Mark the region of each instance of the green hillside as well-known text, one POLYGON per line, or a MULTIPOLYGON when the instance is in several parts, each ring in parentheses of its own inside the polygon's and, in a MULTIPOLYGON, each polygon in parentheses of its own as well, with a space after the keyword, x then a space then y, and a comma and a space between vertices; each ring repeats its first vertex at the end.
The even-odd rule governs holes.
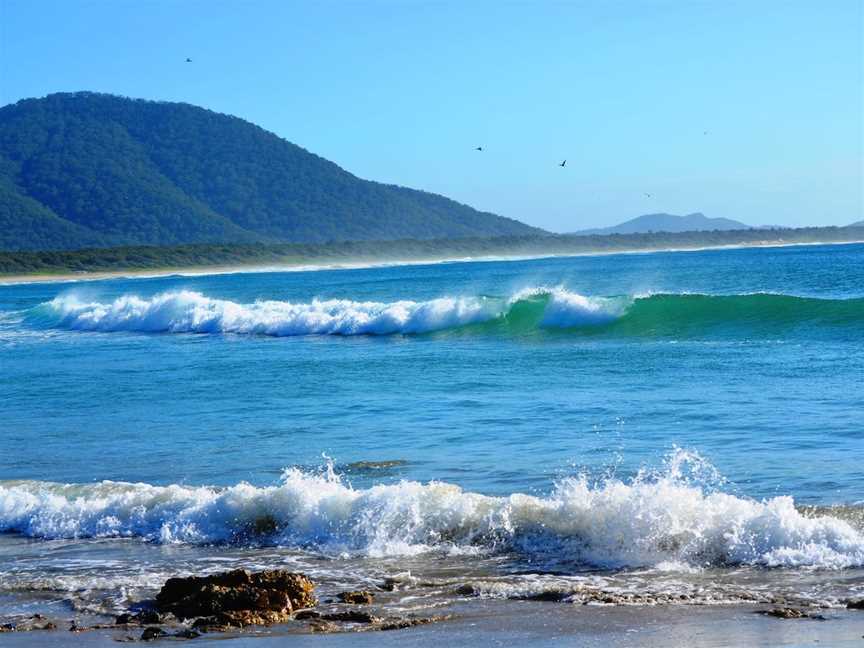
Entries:
POLYGON ((338 166, 241 119, 185 104, 156 102, 83 92, 29 99, 0 108, 0 250, 65 249, 114 245, 170 245, 204 243, 321 243, 330 241, 453 238, 539 234, 543 232, 517 221, 482 212, 435 194, 359 179, 338 166))

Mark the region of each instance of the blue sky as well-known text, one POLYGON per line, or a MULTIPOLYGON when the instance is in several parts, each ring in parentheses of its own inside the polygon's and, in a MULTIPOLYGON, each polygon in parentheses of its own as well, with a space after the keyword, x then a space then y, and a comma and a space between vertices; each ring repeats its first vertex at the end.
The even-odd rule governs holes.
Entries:
POLYGON ((845 224, 864 216, 864 1, 789 2, 679 1, 485 2, 208 2, 149 0, 78 1, 0 0, 0 104, 59 91, 92 90, 145 98, 187 102, 245 118, 335 162, 361 177, 421 188, 559 232, 611 224, 646 212, 701 212, 757 224, 845 224))

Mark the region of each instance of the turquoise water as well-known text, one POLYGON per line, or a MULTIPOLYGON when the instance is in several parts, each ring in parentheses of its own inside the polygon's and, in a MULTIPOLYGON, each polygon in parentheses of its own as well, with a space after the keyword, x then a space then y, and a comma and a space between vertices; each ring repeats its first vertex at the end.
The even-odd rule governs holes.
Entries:
POLYGON ((613 581, 641 568, 694 579, 694 569, 740 589, 742 576, 721 570, 731 567, 755 568, 745 578, 800 592, 831 586, 834 600, 861 589, 864 560, 864 244, 472 262, 299 272, 272 272, 0 286, 0 398, 3 410, 0 500, 0 568, 18 592, 40 584, 63 592, 112 567, 105 589, 154 586, 162 575, 200 561, 239 560, 263 565, 325 557, 331 570, 350 569, 361 579, 390 572, 392 560, 411 561, 414 572, 476 573, 479 555, 484 579, 527 574, 514 588, 552 572, 564 578, 598 570, 613 581))

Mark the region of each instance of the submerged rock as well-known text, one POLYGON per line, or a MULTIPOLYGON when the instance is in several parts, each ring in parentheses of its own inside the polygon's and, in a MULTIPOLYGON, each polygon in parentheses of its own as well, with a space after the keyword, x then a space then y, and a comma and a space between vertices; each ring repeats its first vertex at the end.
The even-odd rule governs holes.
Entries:
POLYGON ((204 577, 172 578, 166 581, 156 598, 157 609, 163 613, 172 613, 180 619, 199 618, 193 626, 202 628, 219 629, 286 622, 294 611, 317 605, 312 581, 303 575, 282 570, 270 570, 254 573, 240 569, 204 577))
POLYGON ((371 604, 374 599, 374 594, 371 592, 363 590, 359 590, 357 591, 348 591, 339 593, 337 597, 341 602, 351 604, 371 604))
POLYGON ((794 608, 785 607, 781 608, 776 608, 769 610, 758 611, 760 614, 777 618, 786 619, 793 619, 806 618, 809 616, 807 612, 794 608))
POLYGON ((27 618, 20 618, 12 621, 0 623, 0 633, 17 632, 24 632, 44 630, 53 630, 57 629, 57 625, 53 622, 48 620, 41 614, 35 614, 27 618))

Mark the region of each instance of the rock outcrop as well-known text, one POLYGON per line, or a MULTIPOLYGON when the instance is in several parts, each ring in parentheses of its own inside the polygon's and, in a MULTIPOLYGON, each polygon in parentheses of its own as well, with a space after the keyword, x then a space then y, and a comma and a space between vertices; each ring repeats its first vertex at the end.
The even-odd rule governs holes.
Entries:
POLYGON ((374 600, 374 593, 367 591, 362 590, 358 591, 348 591, 339 593, 337 597, 341 602, 349 604, 366 604, 364 605, 372 604, 374 600))
POLYGON ((194 626, 203 628, 232 627, 243 627, 249 625, 264 625, 287 622, 294 611, 317 605, 312 581, 303 575, 282 570, 270 570, 254 573, 240 569, 203 577, 172 578, 166 581, 156 598, 157 609, 162 613, 171 613, 179 619, 197 619, 194 626))

